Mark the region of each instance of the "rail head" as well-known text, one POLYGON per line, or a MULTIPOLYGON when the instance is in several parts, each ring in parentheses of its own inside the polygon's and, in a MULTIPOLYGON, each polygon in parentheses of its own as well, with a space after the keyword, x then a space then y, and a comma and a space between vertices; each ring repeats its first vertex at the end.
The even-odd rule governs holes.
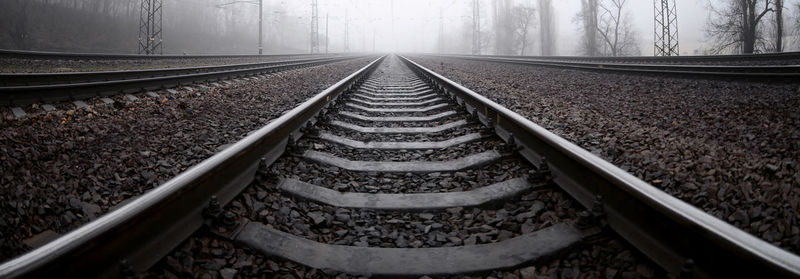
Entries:
POLYGON ((608 61, 624 63, 643 62, 672 63, 700 63, 719 62, 723 63, 736 62, 752 62, 779 61, 800 60, 800 52, 782 52, 780 53, 739 54, 718 55, 666 56, 619 56, 615 57, 611 56, 519 56, 497 55, 466 55, 464 56, 481 57, 510 58, 537 59, 555 61, 608 61))
POLYGON ((476 111, 484 123, 492 125, 500 136, 506 139, 513 136, 515 143, 523 145, 520 153, 536 166, 546 156, 548 166, 552 170, 555 182, 586 207, 590 209, 597 195, 602 195, 609 226, 668 271, 678 274, 689 259, 694 262, 693 276, 699 278, 725 278, 751 275, 766 278, 797 278, 800 274, 800 257, 770 244, 704 212, 697 208, 662 191, 578 146, 485 97, 444 77, 402 56, 404 61, 423 77, 439 89, 452 95, 470 111, 476 111))
POLYGON ((212 196, 217 196, 222 206, 233 199, 238 192, 251 182, 260 162, 270 163, 283 153, 289 136, 297 132, 339 96, 359 83, 383 60, 382 56, 258 130, 227 148, 123 206, 47 244, 0 265, 0 278, 37 277, 121 277, 124 268, 140 272, 148 268, 203 224, 202 212, 212 196))
POLYGON ((467 60, 537 66, 541 66, 590 71, 663 76, 675 76, 692 78, 715 79, 747 81, 796 83, 800 75, 800 65, 755 65, 751 66, 735 65, 708 65, 686 64, 647 64, 589 61, 565 61, 541 59, 536 57, 505 57, 458 55, 427 55, 429 56, 442 57, 467 60))
POLYGON ((106 53, 81 53, 59 52, 16 50, 0 49, 0 58, 40 59, 51 60, 85 60, 89 59, 96 60, 120 60, 124 59, 135 60, 181 59, 213 59, 236 58, 282 57, 297 56, 321 56, 329 54, 310 54, 306 53, 284 54, 269 54, 265 55, 249 54, 193 55, 152 55, 130 54, 106 53))
POLYGON ((574 66, 591 67, 600 67, 626 69, 646 69, 655 70, 670 69, 678 71, 715 72, 737 72, 752 71, 765 72, 769 71, 786 72, 798 72, 800 65, 718 65, 696 64, 663 64, 641 63, 634 64, 630 63, 621 63, 617 61, 609 62, 583 61, 565 61, 541 59, 536 57, 484 57, 462 56, 449 56, 447 57, 466 58, 472 58, 481 60, 494 61, 531 62, 556 65, 559 64, 574 66))
POLYGON ((103 75, 118 75, 141 74, 148 74, 157 75, 161 73, 212 70, 218 70, 232 68, 259 67, 283 64, 343 59, 350 57, 358 57, 351 55, 344 55, 340 56, 336 56, 282 60, 263 62, 239 63, 233 64, 209 65, 190 67, 159 68, 104 71, 52 72, 11 73, 0 73, 0 78, 13 78, 32 77, 43 78, 64 77, 77 78, 88 75, 96 76, 103 75))
POLYGON ((252 67, 225 69, 207 72, 201 72, 190 71, 165 75, 147 75, 127 77, 121 76, 115 76, 106 80, 101 79, 79 82, 52 84, 13 86, 0 86, 0 104, 24 105, 36 102, 46 102, 81 99, 109 95, 115 92, 123 92, 127 90, 154 89, 209 80, 217 80, 225 78, 249 76, 274 72, 297 68, 360 58, 365 56, 344 56, 346 57, 327 58, 291 63, 268 64, 260 67, 252 67))

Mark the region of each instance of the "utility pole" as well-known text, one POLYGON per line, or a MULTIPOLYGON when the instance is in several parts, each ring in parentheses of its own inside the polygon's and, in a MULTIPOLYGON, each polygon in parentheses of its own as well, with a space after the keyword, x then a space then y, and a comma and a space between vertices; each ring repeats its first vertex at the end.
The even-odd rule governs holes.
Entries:
POLYGON ((329 28, 329 17, 328 13, 326 13, 326 17, 325 42, 325 52, 326 54, 329 53, 329 32, 328 34, 329 28))
POLYGON ((444 36, 444 26, 443 13, 443 9, 444 8, 440 7, 439 24, 439 41, 438 45, 439 49, 439 53, 443 53, 445 52, 445 48, 444 43, 445 43, 444 36))
POLYGON ((481 53, 480 25, 480 5, 478 0, 473 0, 473 28, 472 41, 473 39, 472 54, 475 55, 480 55, 481 53))
MULTIPOLYGON (((259 18, 258 23, 259 21, 258 36, 258 54, 261 55, 263 54, 263 0, 258 0, 257 2, 253 0, 252 1, 248 0, 236 0, 231 2, 222 4, 216 5, 217 8, 222 8, 229 5, 240 4, 240 3, 258 5, 259 13, 259 18)), ((157 1, 163 1, 159 0, 157 1)))
POLYGON ((552 56, 554 52, 555 35, 553 13, 552 0, 539 0, 538 2, 539 6, 540 36, 541 56, 552 56))
POLYGON ((138 53, 150 55, 157 54, 163 54, 162 9, 162 0, 141 0, 139 32, 138 41, 138 53))
POLYGON ((310 53, 319 53, 319 29, 318 6, 318 0, 312 0, 311 32, 311 36, 310 43, 311 41, 311 46, 310 53))
POLYGON ((346 8, 345 14, 345 18, 344 22, 345 26, 344 31, 344 52, 349 52, 349 20, 348 11, 346 8))
POLYGON ((674 0, 654 0, 654 13, 655 17, 654 24, 654 48, 655 56, 679 56, 678 30, 677 19, 677 10, 674 0))

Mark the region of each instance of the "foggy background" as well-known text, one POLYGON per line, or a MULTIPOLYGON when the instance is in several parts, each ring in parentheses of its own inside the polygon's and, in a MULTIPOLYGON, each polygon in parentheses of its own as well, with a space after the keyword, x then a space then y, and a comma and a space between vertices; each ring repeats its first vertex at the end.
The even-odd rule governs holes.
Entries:
MULTIPOLYGON (((336 52, 433 52, 470 54, 472 48, 473 0, 318 0, 320 52, 336 52)), ((140 0, 1 0, 0 5, 0 49, 114 53, 136 53, 140 0)), ((232 0, 163 0, 164 54, 256 54, 258 38, 258 5, 232 0)), ((539 4, 537 0, 480 0, 481 54, 510 54, 541 55, 539 4), (497 49, 498 5, 509 5, 506 15, 517 12, 514 7, 532 8, 535 12, 527 29, 525 51, 518 45, 504 49, 497 49)), ((265 53, 306 53, 310 52, 311 0, 263 0, 265 53)), ((710 4, 722 6, 732 0, 677 0, 680 47, 681 55, 705 55, 712 40, 705 39, 710 4)), ((581 9, 581 0, 553 0, 553 55, 580 55, 581 32, 577 14, 581 9)), ((624 17, 630 24, 634 47, 623 55, 653 55, 653 0, 628 0, 622 10, 624 17)), ((797 50, 796 29, 798 1, 785 1, 787 50, 797 50)), ((506 24, 516 24, 516 17, 506 24)))

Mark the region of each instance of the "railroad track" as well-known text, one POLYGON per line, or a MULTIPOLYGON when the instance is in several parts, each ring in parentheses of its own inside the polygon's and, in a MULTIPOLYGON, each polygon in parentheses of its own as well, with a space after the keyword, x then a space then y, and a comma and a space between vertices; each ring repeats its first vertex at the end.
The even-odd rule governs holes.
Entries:
POLYGON ((618 57, 608 56, 535 56, 473 55, 469 56, 474 57, 518 58, 532 60, 559 61, 582 62, 628 63, 648 63, 671 64, 701 64, 705 63, 712 64, 749 63, 775 62, 790 61, 797 62, 800 58, 800 52, 783 52, 779 53, 773 53, 751 54, 727 55, 681 56, 620 56, 618 57))
POLYGON ((230 78, 254 76, 359 58, 361 56, 346 56, 342 57, 327 57, 269 62, 211 66, 140 70, 89 72, 42 73, 0 73, 0 104, 15 106, 25 105, 38 102, 45 102, 72 101, 101 96, 108 96, 123 93, 172 87, 204 81, 213 81, 230 78))
POLYGON ((0 58, 29 59, 54 60, 154 60, 177 59, 219 59, 242 58, 253 58, 276 57, 286 58, 296 56, 323 56, 327 54, 286 54, 264 55, 172 55, 148 55, 126 54, 90 53, 45 52, 39 51, 33 51, 11 50, 0 49, 0 58))
MULTIPOLYGON (((608 227, 669 272, 691 278, 756 276, 770 278, 792 278, 800 275, 800 258, 750 235, 659 190, 509 110, 405 58, 383 56, 249 136, 130 203, 50 243, 0 266, 0 277, 39 277, 69 274, 116 276, 145 271, 205 223, 211 233, 255 251, 318 269, 370 275, 405 276, 467 274, 512 268, 551 258, 582 245, 608 227), (395 230, 422 230, 428 237, 375 246, 370 236, 350 239, 314 236, 325 225, 348 226, 352 223, 375 222, 395 230), (484 224, 465 216, 499 206, 505 213, 484 224), (527 223, 537 209, 561 211, 550 223, 527 223), (265 199, 282 200, 255 211, 252 207, 254 190, 247 187, 260 187, 265 199), (443 232, 477 227, 478 240, 462 239, 443 232), (333 213, 344 209, 362 211, 360 220, 343 220, 333 213), (503 223, 510 217, 525 219, 526 228, 506 228, 503 223), (298 197, 297 210, 309 208, 305 217, 283 203, 289 197, 298 197), (297 220, 306 220, 312 232, 292 230, 297 220), (487 233, 500 226, 511 233, 487 233), (564 192, 573 198, 558 199, 564 192), (269 179, 254 179, 257 173, 269 179)), ((383 237, 381 231, 370 231, 366 234, 383 237)))
MULTIPOLYGON (((487 62, 492 62, 582 70, 605 72, 613 72, 627 74, 640 74, 662 76, 676 76, 707 79, 718 79, 752 81, 783 82, 795 82, 800 76, 800 67, 797 63, 798 54, 794 53, 790 54, 757 56, 764 60, 741 58, 745 61, 774 61, 767 65, 700 65, 684 62, 689 60, 679 60, 661 59, 649 60, 649 57, 638 59, 631 58, 627 59, 621 58, 607 60, 591 58, 569 58, 547 57, 543 58, 533 57, 487 56, 447 55, 429 55, 433 56, 487 62), (788 65, 772 64, 776 61, 780 61, 781 57, 794 62, 788 65)), ((736 58, 731 58, 715 60, 707 57, 707 61, 729 61, 736 58)))

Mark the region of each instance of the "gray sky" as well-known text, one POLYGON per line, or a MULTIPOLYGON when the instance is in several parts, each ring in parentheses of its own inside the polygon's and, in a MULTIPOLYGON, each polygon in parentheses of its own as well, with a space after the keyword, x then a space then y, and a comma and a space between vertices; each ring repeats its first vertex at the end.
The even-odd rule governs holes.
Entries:
MULTIPOLYGON (((330 45, 331 51, 342 51, 343 45, 345 12, 350 20, 350 50, 359 51, 372 51, 374 35, 375 51, 430 52, 437 50, 439 39, 438 35, 441 27, 447 35, 444 43, 451 52, 469 48, 470 34, 472 12, 470 0, 319 0, 320 30, 324 35, 325 29, 325 14, 329 15, 330 45), (445 24, 440 24, 440 14, 445 24)), ((704 29, 708 14, 705 7, 709 1, 716 3, 723 0, 676 0, 678 11, 680 50, 682 55, 691 55, 704 48, 704 29)), ((575 55, 578 29, 573 19, 580 5, 580 0, 553 0, 557 18, 558 55, 575 55)), ((631 17, 639 36, 642 55, 653 55, 653 0, 628 0, 626 11, 631 17)), ((295 13, 298 20, 310 21, 310 0, 265 0, 284 4, 290 12, 295 13)), ((490 22, 488 18, 491 0, 480 0, 482 4, 483 29, 488 29, 490 22)), ((534 0, 515 0, 516 3, 534 3, 534 0)), ((538 48, 538 42, 535 42, 534 48, 538 48)))

